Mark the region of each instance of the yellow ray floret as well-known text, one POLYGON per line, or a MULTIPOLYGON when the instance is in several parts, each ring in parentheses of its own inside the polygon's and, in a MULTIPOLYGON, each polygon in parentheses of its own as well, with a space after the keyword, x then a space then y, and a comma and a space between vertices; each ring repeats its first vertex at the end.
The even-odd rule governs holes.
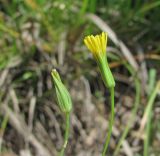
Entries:
POLYGON ((107 38, 107 33, 103 32, 102 33, 102 34, 94 36, 92 35, 85 37, 84 42, 85 44, 88 48, 93 54, 93 55, 97 57, 98 56, 102 56, 100 55, 106 54, 106 50, 107 38))

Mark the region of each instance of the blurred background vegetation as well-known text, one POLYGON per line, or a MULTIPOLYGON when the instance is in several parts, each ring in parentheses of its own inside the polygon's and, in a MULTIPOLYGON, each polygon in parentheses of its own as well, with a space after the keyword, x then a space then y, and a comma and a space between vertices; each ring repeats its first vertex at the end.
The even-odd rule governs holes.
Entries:
POLYGON ((83 40, 86 35, 100 33, 103 31, 107 32, 109 37, 107 51, 108 60, 116 80, 116 92, 115 96, 116 106, 116 116, 112 138, 110 144, 108 155, 129 156, 160 156, 160 98, 159 94, 160 86, 160 0, 62 0, 0 0, 0 155, 3 156, 56 156, 63 142, 64 126, 64 118, 59 109, 56 103, 56 99, 50 74, 52 68, 56 68, 59 72, 72 97, 74 107, 71 119, 72 127, 69 142, 65 156, 98 156, 100 154, 108 126, 110 107, 109 100, 109 92, 105 89, 95 62, 93 61, 92 56, 83 44, 83 40))

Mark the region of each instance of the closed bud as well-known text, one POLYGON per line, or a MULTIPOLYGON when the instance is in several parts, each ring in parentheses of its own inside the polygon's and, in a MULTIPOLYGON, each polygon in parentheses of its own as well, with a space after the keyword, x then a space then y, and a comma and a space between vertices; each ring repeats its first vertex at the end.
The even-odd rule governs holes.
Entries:
POLYGON ((72 103, 70 95, 68 91, 62 82, 60 77, 57 71, 54 68, 51 73, 55 87, 56 94, 58 103, 60 108, 62 112, 67 113, 69 113, 71 111, 72 107, 72 103))

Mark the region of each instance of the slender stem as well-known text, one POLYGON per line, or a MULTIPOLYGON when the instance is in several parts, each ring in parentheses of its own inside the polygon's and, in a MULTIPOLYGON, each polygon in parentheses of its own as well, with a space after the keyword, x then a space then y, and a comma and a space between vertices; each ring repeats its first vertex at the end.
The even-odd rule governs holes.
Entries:
POLYGON ((160 89, 160 80, 159 80, 156 85, 152 92, 148 101, 148 103, 145 111, 144 116, 146 116, 147 120, 145 131, 144 147, 143 156, 148 156, 149 154, 149 147, 150 131, 151 125, 152 111, 154 102, 158 92, 160 89))
POLYGON ((103 148, 102 155, 103 156, 105 156, 110 140, 112 131, 113 124, 114 122, 114 87, 113 87, 111 88, 110 89, 110 93, 111 107, 111 116, 109 124, 109 131, 107 135, 106 141, 103 148))
POLYGON ((67 113, 66 116, 66 125, 65 130, 64 143, 59 154, 59 156, 64 156, 64 154, 68 141, 69 136, 70 122, 70 113, 67 113))
POLYGON ((143 148, 144 146, 143 155, 143 156, 147 156, 149 153, 149 146, 150 134, 151 124, 152 112, 150 112, 148 117, 147 124, 145 131, 145 135, 144 144, 143 148))
POLYGON ((121 146, 128 133, 130 129, 132 124, 133 124, 135 117, 136 114, 138 109, 140 98, 140 83, 138 79, 136 77, 135 81, 136 91, 136 96, 134 104, 134 108, 132 110, 131 116, 122 134, 122 136, 121 136, 119 141, 115 149, 113 156, 117 156, 119 152, 121 146))

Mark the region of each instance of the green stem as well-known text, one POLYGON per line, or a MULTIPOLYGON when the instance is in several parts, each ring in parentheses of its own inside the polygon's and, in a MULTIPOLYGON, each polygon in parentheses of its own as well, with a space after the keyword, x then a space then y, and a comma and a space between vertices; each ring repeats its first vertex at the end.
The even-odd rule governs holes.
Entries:
POLYGON ((109 124, 109 131, 107 136, 106 141, 103 148, 102 155, 103 156, 105 156, 107 150, 110 140, 112 132, 112 129, 114 121, 114 87, 112 87, 111 89, 110 87, 110 91, 111 105, 111 118, 109 124))
POLYGON ((147 124, 145 129, 145 133, 144 146, 143 156, 147 156, 149 155, 148 151, 149 153, 149 147, 150 131, 151 123, 152 111, 154 102, 158 92, 160 89, 160 80, 159 80, 156 85, 152 92, 148 101, 147 106, 145 110, 145 113, 144 114, 147 119, 147 123, 145 124, 147 124))
POLYGON ((66 116, 66 125, 65 130, 64 143, 59 154, 59 156, 64 156, 64 154, 68 141, 69 136, 70 122, 70 113, 67 113, 66 116))
POLYGON ((146 128, 145 133, 144 145, 143 156, 148 156, 149 152, 148 154, 149 150, 149 144, 150 134, 151 124, 152 112, 150 112, 148 117, 147 124, 146 128))
POLYGON ((118 143, 118 145, 117 145, 113 155, 116 156, 118 155, 120 148, 130 129, 132 124, 133 124, 133 122, 135 118, 135 116, 137 112, 139 104, 140 98, 140 83, 138 79, 136 77, 135 80, 136 92, 136 96, 133 111, 132 109, 131 117, 128 122, 126 128, 125 126, 125 130, 124 130, 122 135, 118 143))

